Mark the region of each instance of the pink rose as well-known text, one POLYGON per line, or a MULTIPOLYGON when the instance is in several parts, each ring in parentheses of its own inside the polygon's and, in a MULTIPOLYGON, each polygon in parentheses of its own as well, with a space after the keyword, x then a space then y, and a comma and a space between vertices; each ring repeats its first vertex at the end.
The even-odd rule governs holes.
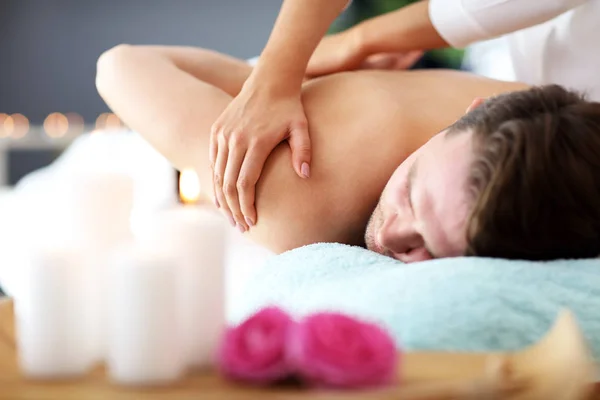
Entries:
POLYGON ((248 381, 256 383, 267 384, 288 377, 291 372, 285 357, 286 351, 286 338, 289 337, 290 331, 294 324, 291 318, 283 311, 274 307, 270 307, 261 310, 236 327, 229 328, 224 335, 220 351, 219 358, 221 371, 227 376, 233 379, 248 381))
POLYGON ((337 313, 319 313, 308 316, 291 330, 287 348, 290 363, 302 378, 315 385, 336 388, 354 388, 382 386, 392 383, 397 376, 397 369, 399 362, 398 353, 393 339, 382 329, 374 324, 363 322, 348 316, 337 313))

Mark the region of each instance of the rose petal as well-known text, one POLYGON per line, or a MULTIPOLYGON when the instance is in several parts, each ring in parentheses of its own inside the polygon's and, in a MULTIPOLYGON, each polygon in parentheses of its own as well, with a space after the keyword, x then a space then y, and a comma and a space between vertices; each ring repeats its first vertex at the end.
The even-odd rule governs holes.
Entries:
POLYGON ((318 313, 307 317, 295 326, 288 339, 287 356, 290 362, 301 376, 313 384, 326 387, 353 388, 381 386, 392 383, 397 376, 399 357, 394 341, 388 333, 376 324, 366 322, 338 313, 318 313))
POLYGON ((283 379, 289 376, 291 372, 285 356, 286 339, 293 324, 293 320, 283 311, 275 307, 269 307, 261 310, 250 317, 238 326, 229 328, 224 334, 219 354, 219 361, 221 372, 229 378, 257 383, 269 383, 283 379))

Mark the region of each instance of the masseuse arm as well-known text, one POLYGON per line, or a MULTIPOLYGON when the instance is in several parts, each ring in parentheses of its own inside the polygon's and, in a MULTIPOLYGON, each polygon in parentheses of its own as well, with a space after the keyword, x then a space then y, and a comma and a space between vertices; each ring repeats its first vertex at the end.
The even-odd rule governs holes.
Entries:
POLYGON ((313 52, 331 24, 349 2, 349 0, 285 0, 267 43, 251 76, 259 78, 260 83, 269 82, 274 82, 285 87, 299 91, 304 77, 306 66, 313 52))
POLYGON ((354 68, 363 60, 373 54, 406 52, 417 50, 426 50, 447 47, 464 47, 477 41, 486 40, 545 22, 590 0, 502 0, 423 0, 395 11, 367 20, 344 32, 324 38, 314 53, 306 73, 312 75, 321 75, 354 68))
POLYGON ((380 53, 405 53, 408 58, 413 58, 409 52, 419 50, 447 47, 446 41, 440 36, 430 20, 428 11, 429 1, 423 0, 400 9, 365 21, 340 33, 325 37, 314 52, 308 64, 306 74, 310 76, 319 76, 347 70, 359 69, 369 56, 380 53))
POLYGON ((348 0, 285 0, 266 46, 255 68, 238 95, 223 112, 211 127, 210 159, 213 170, 215 202, 234 224, 244 232, 257 222, 255 206, 255 187, 268 156, 279 143, 287 140, 292 150, 292 166, 300 178, 310 178, 311 144, 307 121, 300 97, 300 91, 309 58, 332 22, 341 12, 348 0))

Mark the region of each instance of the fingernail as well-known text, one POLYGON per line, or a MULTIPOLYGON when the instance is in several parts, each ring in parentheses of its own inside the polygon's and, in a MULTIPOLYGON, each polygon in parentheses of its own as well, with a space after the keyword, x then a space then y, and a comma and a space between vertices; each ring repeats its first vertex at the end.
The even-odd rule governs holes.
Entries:
POLYGON ((216 196, 214 196, 214 202, 216 207, 219 208, 220 208, 220 205, 218 200, 216 196))
POLYGON ((240 224, 237 224, 237 226, 239 230, 241 233, 245 233, 246 230, 244 226, 240 224))
POLYGON ((232 216, 230 214, 228 217, 231 225, 235 228, 236 226, 236 222, 232 216))
POLYGON ((248 217, 245 217, 245 220, 249 227, 250 225, 250 227, 254 226, 254 223, 252 219, 248 217))
POLYGON ((310 176, 310 168, 307 162, 303 163, 301 167, 301 171, 302 175, 306 178, 309 178, 310 176))

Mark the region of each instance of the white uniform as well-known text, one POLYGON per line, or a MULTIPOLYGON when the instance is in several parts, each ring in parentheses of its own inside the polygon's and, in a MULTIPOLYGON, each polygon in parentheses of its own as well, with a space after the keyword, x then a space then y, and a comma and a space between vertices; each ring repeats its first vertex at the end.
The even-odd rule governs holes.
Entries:
POLYGON ((442 37, 451 45, 458 48, 465 47, 473 43, 503 36, 507 45, 515 79, 533 85, 555 83, 587 93, 590 99, 600 101, 600 0, 430 0, 429 12, 432 23, 442 37))

